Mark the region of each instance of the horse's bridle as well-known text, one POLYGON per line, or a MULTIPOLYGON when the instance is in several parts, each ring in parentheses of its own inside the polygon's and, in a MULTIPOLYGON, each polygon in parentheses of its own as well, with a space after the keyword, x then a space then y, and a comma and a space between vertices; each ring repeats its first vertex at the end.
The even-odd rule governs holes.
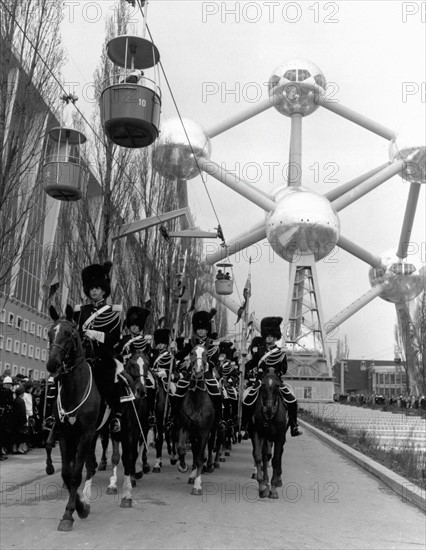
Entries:
POLYGON ((50 349, 55 347, 62 351, 64 354, 61 365, 53 376, 56 378, 69 373, 73 371, 75 367, 79 364, 80 360, 84 357, 84 353, 75 357, 74 362, 69 362, 72 356, 72 352, 76 353, 77 347, 76 343, 77 341, 77 333, 75 325, 71 321, 72 330, 72 345, 68 351, 67 351, 65 347, 61 345, 54 342, 50 345, 50 349))

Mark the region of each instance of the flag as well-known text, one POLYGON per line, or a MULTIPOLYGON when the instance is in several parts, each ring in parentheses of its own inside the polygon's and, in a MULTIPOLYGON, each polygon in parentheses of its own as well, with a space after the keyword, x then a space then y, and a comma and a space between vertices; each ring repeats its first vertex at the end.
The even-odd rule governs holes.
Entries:
POLYGON ((237 315, 237 319, 236 324, 240 321, 244 312, 245 311, 248 299, 251 295, 251 275, 249 274, 244 288, 243 293, 244 302, 238 310, 237 315))
POLYGON ((190 306, 188 312, 191 312, 195 310, 196 300, 196 294, 197 284, 197 280, 195 280, 194 284, 194 288, 190 306))
POLYGON ((53 276, 49 286, 49 289, 47 299, 48 300, 52 299, 55 294, 58 290, 60 285, 59 280, 59 278, 57 272, 55 272, 54 276, 53 276))

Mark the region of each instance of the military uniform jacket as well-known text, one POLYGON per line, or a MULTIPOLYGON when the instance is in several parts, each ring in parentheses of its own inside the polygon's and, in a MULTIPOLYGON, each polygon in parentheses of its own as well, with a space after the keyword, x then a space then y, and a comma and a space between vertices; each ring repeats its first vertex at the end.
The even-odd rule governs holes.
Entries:
POLYGON ((151 354, 150 368, 155 372, 162 370, 169 371, 171 367, 173 361, 173 357, 170 351, 166 350, 159 353, 158 350, 153 350, 151 354))
POLYGON ((286 352, 277 346, 275 345, 268 349, 265 344, 259 346, 257 352, 250 361, 250 366, 248 374, 248 377, 255 375, 258 379, 262 377, 265 372, 270 368, 273 368, 278 376, 286 374, 288 366, 287 365, 287 359, 286 352))
POLYGON ((143 353, 149 358, 151 354, 151 347, 147 339, 143 335, 139 335, 135 337, 129 334, 122 337, 116 347, 116 352, 119 359, 122 360, 128 356, 137 353, 143 353))
POLYGON ((87 322, 91 316, 108 304, 104 300, 96 304, 91 303, 81 306, 80 310, 75 311, 75 319, 78 325, 81 336, 83 337, 85 330, 93 330, 103 332, 105 335, 103 343, 92 339, 93 349, 96 356, 107 354, 112 356, 114 348, 120 340, 120 315, 118 311, 114 311, 111 305, 104 311, 95 317, 88 324, 87 322))

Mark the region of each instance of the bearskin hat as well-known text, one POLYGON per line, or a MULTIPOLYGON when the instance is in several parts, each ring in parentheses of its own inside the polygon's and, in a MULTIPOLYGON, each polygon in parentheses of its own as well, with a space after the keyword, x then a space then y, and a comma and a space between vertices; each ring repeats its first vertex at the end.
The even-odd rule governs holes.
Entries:
POLYGON ((202 310, 200 311, 194 312, 192 319, 192 326, 195 333, 199 329, 206 329, 210 334, 211 330, 211 313, 206 311, 202 310))
POLYGON ((126 319, 126 325, 129 329, 133 325, 138 326, 142 331, 144 327, 146 320, 150 313, 150 310, 140 307, 136 306, 132 306, 127 310, 126 319))
POLYGON ((219 350, 220 354, 224 354, 225 355, 227 359, 231 360, 234 356, 235 350, 233 347, 233 343, 229 341, 221 341, 219 344, 219 350))
POLYGON ((272 336, 276 338, 276 339, 280 339, 282 336, 281 332, 280 325, 283 319, 282 317, 266 317, 261 320, 261 334, 262 338, 266 338, 268 336, 272 336))
POLYGON ((90 288, 99 287, 105 292, 105 298, 109 296, 111 292, 111 283, 109 275, 112 266, 112 262, 104 262, 104 264, 93 264, 86 267, 82 270, 82 275, 83 289, 86 296, 90 297, 90 288))
POLYGON ((250 352, 253 354, 251 355, 259 353, 258 352, 258 348, 263 344, 263 340, 262 337, 257 336, 253 338, 250 347, 250 352))
POLYGON ((170 330, 165 328, 161 328, 154 331, 153 337, 155 345, 161 344, 165 344, 168 345, 170 341, 170 330))
POLYGON ((182 351, 184 348, 185 342, 185 338, 183 337, 178 337, 175 339, 178 351, 182 351))

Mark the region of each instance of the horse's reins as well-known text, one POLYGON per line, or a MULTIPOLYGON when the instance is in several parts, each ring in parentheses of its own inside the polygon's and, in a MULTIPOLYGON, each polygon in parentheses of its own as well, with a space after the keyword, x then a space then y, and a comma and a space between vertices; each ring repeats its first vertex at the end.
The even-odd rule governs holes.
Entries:
MULTIPOLYGON (((64 422, 67 417, 72 425, 75 421, 75 416, 73 421, 71 421, 71 415, 79 409, 86 401, 91 393, 93 380, 92 369, 88 366, 90 374, 89 380, 84 397, 77 407, 70 411, 65 411, 62 405, 61 398, 61 385, 59 381, 58 386, 57 409, 60 422, 64 422)), ((80 359, 84 357, 84 354, 77 356, 73 362, 69 363, 68 360, 71 355, 71 350, 67 351, 64 346, 60 345, 55 342, 51 344, 50 349, 56 347, 63 351, 65 355, 60 368, 56 374, 55 378, 62 376, 62 375, 71 373, 79 363, 80 359)), ((72 341, 74 345, 73 347, 75 350, 75 341, 76 337, 73 333, 72 341)))

